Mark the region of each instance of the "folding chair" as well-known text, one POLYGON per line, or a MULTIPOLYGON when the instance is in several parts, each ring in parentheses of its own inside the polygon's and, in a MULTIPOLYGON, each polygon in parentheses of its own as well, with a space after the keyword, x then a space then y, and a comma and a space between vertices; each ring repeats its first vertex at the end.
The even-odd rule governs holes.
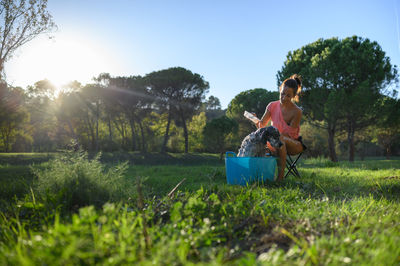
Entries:
POLYGON ((298 161, 302 154, 307 148, 302 141, 302 137, 300 136, 298 140, 300 141, 303 147, 303 151, 297 155, 297 157, 293 160, 291 156, 288 153, 287 155, 286 164, 287 172, 284 177, 284 180, 288 175, 289 173, 293 175, 294 177, 301 178, 296 166, 297 161, 298 161))

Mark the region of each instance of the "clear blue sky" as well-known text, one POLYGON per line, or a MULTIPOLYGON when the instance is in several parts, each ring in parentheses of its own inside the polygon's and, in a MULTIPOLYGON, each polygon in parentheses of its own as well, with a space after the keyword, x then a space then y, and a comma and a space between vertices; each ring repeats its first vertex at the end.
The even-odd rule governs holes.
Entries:
MULTIPOLYGON (((399 0, 386 0, 288 1, 194 1, 145 0, 141 1, 127 0, 104 1, 96 0, 49 0, 48 8, 58 26, 58 30, 54 35, 56 41, 66 43, 70 40, 75 40, 93 52, 85 51, 72 61, 61 66, 62 62, 45 63, 54 55, 47 55, 45 42, 52 42, 41 37, 21 48, 6 66, 7 77, 14 85, 25 86, 47 77, 46 73, 58 68, 65 72, 77 70, 77 77, 69 77, 84 83, 89 82, 92 77, 102 72, 107 72, 114 76, 121 75, 144 75, 150 72, 176 66, 184 67, 203 76, 210 84, 209 95, 217 96, 221 101, 222 107, 226 108, 231 99, 242 91, 255 88, 277 89, 276 74, 281 68, 288 52, 299 48, 320 38, 345 37, 356 35, 378 42, 391 60, 392 64, 400 65, 399 25, 400 4, 399 0), (32 76, 36 72, 24 70, 23 65, 30 66, 34 65, 37 70, 43 69, 43 73, 32 76), (84 64, 85 60, 91 60, 92 64, 84 64), (44 60, 37 59, 38 53, 44 60), (92 52, 91 57, 84 57, 92 52)), ((70 49, 65 44, 62 49, 71 50, 81 49, 77 46, 70 49)), ((65 58, 57 61, 67 60, 73 56, 65 52, 65 58)))

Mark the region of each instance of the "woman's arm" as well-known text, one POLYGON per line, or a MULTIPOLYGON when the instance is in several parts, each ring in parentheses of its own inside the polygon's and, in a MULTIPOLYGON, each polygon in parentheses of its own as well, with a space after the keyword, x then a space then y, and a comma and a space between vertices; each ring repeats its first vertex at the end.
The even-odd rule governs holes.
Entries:
POLYGON ((259 122, 256 124, 257 128, 265 127, 268 123, 271 118, 271 114, 269 110, 268 109, 268 105, 267 107, 264 114, 261 119, 260 122, 259 122))

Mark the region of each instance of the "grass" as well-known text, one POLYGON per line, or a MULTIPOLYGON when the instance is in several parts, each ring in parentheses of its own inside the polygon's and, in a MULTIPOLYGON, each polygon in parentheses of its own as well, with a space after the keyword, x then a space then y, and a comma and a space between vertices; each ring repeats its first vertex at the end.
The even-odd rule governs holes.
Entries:
MULTIPOLYGON (((179 155, 168 155, 171 165, 158 162, 162 156, 151 159, 149 164, 137 163, 125 169, 123 180, 115 179, 128 194, 118 198, 103 198, 109 202, 101 206, 97 204, 66 211, 53 206, 66 204, 54 196, 57 192, 46 192, 39 189, 40 174, 33 174, 28 165, 0 165, 1 184, 8 196, 1 196, 0 233, 0 264, 12 264, 145 264, 180 265, 184 264, 273 265, 291 264, 356 265, 395 265, 400 263, 400 159, 332 163, 322 158, 302 160, 299 169, 303 179, 288 178, 283 183, 269 183, 263 186, 253 185, 248 187, 226 186, 225 168, 217 156, 197 154, 190 157, 179 155), (184 180, 173 195, 166 196, 181 180, 184 180), (52 203, 47 199, 53 194, 52 203)), ((113 178, 113 170, 122 155, 108 160, 106 165, 85 159, 77 165, 84 165, 92 178, 100 183, 104 175, 113 178)), ((66 178, 67 174, 60 174, 59 167, 69 169, 67 165, 56 167, 52 172, 48 162, 34 166, 51 182, 50 173, 54 173, 66 178)), ((97 188, 87 185, 93 188, 89 193, 96 193, 97 188)))

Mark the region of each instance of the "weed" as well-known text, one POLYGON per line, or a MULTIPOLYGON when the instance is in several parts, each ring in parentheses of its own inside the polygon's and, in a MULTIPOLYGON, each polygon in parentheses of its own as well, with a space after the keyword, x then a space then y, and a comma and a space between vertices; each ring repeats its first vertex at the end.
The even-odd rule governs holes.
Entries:
POLYGON ((112 202, 127 201, 129 197, 134 197, 134 184, 129 183, 125 176, 128 164, 126 163, 119 164, 106 170, 104 165, 99 161, 101 154, 98 155, 91 160, 88 159, 87 153, 81 152, 67 152, 57 156, 57 158, 50 161, 46 169, 40 169, 33 167, 32 170, 38 179, 34 184, 37 191, 40 196, 44 197, 46 202, 52 202, 54 206, 59 204, 64 208, 68 210, 76 210, 84 206, 93 205, 99 208, 108 201, 112 202))

